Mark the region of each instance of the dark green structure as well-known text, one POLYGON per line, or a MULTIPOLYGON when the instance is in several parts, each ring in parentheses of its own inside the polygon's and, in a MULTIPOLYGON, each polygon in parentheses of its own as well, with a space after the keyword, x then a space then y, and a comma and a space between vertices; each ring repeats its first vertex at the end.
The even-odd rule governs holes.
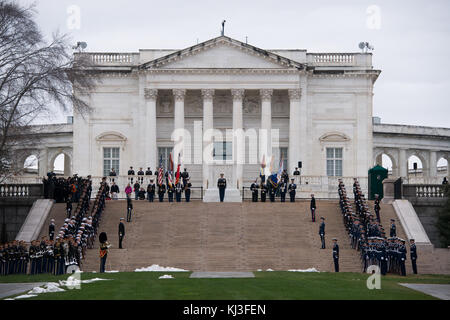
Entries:
POLYGON ((374 200, 375 198, 375 194, 378 194, 381 200, 383 197, 383 186, 382 181, 386 178, 388 177, 388 170, 380 165, 376 165, 375 167, 371 168, 368 172, 368 182, 369 196, 369 200, 374 200))

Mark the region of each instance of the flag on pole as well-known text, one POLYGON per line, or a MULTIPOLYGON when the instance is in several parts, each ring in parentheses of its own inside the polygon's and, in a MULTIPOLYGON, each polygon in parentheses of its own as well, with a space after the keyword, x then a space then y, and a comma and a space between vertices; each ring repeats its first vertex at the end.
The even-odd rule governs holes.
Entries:
POLYGON ((265 159, 265 155, 264 153, 261 163, 260 176, 264 176, 265 174, 265 170, 266 164, 265 159))
POLYGON ((173 186, 173 164, 172 153, 170 153, 169 160, 169 168, 167 180, 168 186, 171 187, 173 186))
POLYGON ((178 157, 177 169, 176 176, 176 180, 175 184, 177 185, 179 183, 180 177, 181 171, 180 173, 181 163, 181 157, 179 152, 178 157))
POLYGON ((282 154, 280 160, 279 169, 277 175, 277 183, 280 183, 281 181, 282 175, 284 168, 284 164, 282 154))
POLYGON ((163 176, 164 172, 163 165, 162 155, 160 155, 159 167, 158 172, 158 185, 161 186, 163 181, 163 176))

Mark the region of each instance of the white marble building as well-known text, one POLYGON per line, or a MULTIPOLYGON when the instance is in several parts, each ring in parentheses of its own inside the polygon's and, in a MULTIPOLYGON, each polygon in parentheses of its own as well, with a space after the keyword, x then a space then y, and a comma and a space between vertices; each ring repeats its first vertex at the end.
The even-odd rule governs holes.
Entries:
POLYGON ((192 177, 205 187, 214 185, 220 171, 226 173, 231 189, 247 185, 259 175, 260 164, 248 162, 249 156, 257 156, 259 162, 264 154, 275 157, 273 170, 277 170, 281 152, 291 175, 298 162, 302 161, 302 176, 323 177, 338 176, 367 178, 367 171, 373 165, 372 104, 374 83, 381 72, 373 68, 371 53, 310 53, 305 50, 266 50, 223 36, 180 50, 143 49, 136 53, 78 53, 89 55, 100 72, 101 82, 88 100, 94 112, 86 116, 74 114, 73 137, 73 171, 83 175, 103 176, 114 166, 120 175, 126 175, 129 166, 156 169, 161 154, 166 165, 167 154, 175 146, 171 135, 175 129, 186 129, 182 163, 190 172, 192 177), (243 129, 246 133, 252 129, 278 129, 268 141, 258 140, 257 152, 251 142, 239 147, 232 136, 214 140, 215 156, 211 163, 202 160, 202 151, 208 142, 192 139, 197 133, 212 128, 222 131, 243 129), (246 163, 237 163, 237 155, 241 147, 246 151, 246 163), (192 143, 186 143, 190 134, 192 143))

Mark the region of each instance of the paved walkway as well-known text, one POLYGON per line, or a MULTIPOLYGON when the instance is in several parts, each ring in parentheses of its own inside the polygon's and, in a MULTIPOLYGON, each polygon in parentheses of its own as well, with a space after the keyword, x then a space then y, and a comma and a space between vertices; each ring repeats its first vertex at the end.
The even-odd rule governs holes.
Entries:
POLYGON ((253 273, 254 272, 193 272, 190 276, 190 278, 253 278, 255 277, 253 273))
POLYGON ((450 300, 450 285, 444 284, 414 284, 400 283, 400 285, 407 287, 411 289, 419 291, 437 298, 444 300, 450 300))
POLYGON ((42 282, 38 283, 0 283, 0 299, 10 296, 26 292, 36 287, 46 284, 45 282, 42 282))

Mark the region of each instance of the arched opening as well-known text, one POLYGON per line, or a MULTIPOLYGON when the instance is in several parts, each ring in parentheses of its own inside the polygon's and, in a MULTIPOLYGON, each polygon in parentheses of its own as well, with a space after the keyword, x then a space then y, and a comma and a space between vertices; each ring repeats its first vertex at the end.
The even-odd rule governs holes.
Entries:
POLYGON ((416 175, 422 175, 423 173, 423 164, 421 160, 418 156, 414 155, 411 155, 408 159, 408 174, 416 175))
POLYGON ((54 159, 51 168, 53 172, 57 175, 64 176, 70 176, 71 174, 71 165, 70 158, 67 154, 63 153, 59 153, 54 159))
POLYGON ((38 172, 38 162, 39 164, 38 157, 35 155, 31 155, 27 157, 24 162, 23 167, 25 173, 33 174, 37 174, 38 172))
POLYGON ((393 156, 389 154, 383 153, 381 153, 377 155, 375 163, 376 165, 380 165, 388 170, 388 175, 398 176, 396 175, 398 175, 396 163, 393 156))
POLYGON ((448 169, 449 171, 449 164, 447 159, 443 157, 441 157, 437 162, 437 174, 440 176, 448 176, 449 174, 448 169))

